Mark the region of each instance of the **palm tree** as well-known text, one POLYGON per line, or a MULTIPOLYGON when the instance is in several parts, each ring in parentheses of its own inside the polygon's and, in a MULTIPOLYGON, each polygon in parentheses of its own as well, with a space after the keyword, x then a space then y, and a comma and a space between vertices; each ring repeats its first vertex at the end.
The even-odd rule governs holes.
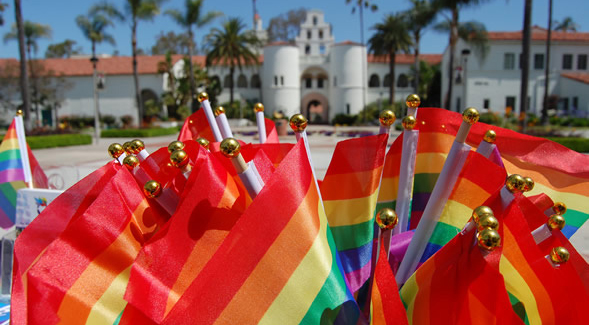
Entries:
POLYGON ((439 13, 444 16, 448 24, 450 33, 449 34, 449 46, 450 54, 448 72, 449 70, 449 80, 447 93, 445 97, 444 103, 445 109, 450 109, 450 104, 452 96, 453 86, 452 78, 454 67, 455 50, 456 44, 459 38, 458 32, 459 18, 459 11, 464 8, 477 5, 485 1, 486 0, 433 0, 432 4, 437 8, 439 13), (450 12, 450 17, 446 16, 446 12, 450 12))
POLYGON ((6 8, 7 8, 8 4, 6 3, 0 2, 0 25, 1 27, 4 23, 4 19, 2 15, 6 8))
POLYGON ((167 0, 125 0, 124 11, 120 11, 114 6, 106 2, 104 2, 94 7, 91 13, 103 13, 108 17, 115 17, 122 21, 126 20, 125 16, 130 20, 132 35, 132 58, 133 74, 135 90, 135 94, 138 111, 138 125, 141 129, 143 117, 143 104, 140 89, 137 68, 137 57, 138 53, 137 44, 137 26, 139 21, 144 20, 152 21, 154 17, 160 13, 160 6, 167 0))
POLYGON ((413 45, 415 56, 415 61, 414 65, 415 71, 415 93, 420 93, 418 92, 420 73, 420 65, 419 61, 420 45, 420 39, 425 28, 432 24, 437 13, 436 9, 428 0, 410 0, 413 6, 404 13, 408 21, 408 27, 413 36, 413 45))
POLYGON ((212 22, 217 17, 222 16, 221 12, 212 11, 205 14, 201 13, 203 0, 185 0, 185 5, 184 12, 180 12, 179 10, 171 9, 166 11, 165 14, 169 15, 176 23, 182 27, 187 29, 190 44, 189 49, 189 58, 188 63, 190 79, 190 88, 192 103, 192 112, 196 111, 198 102, 196 99, 196 89, 194 77, 194 72, 192 58, 193 55, 194 41, 193 27, 200 28, 212 22))
POLYGON ((527 99, 528 97, 529 70, 530 60, 531 32, 531 22, 532 0, 525 0, 524 5, 524 16, 522 36, 522 51, 521 74, 520 97, 520 114, 523 115, 522 124, 522 132, 525 133, 526 129, 527 119, 526 115, 528 103, 527 99))
MULTIPOLYGON (((38 49, 37 42, 39 39, 51 37, 51 28, 49 25, 45 25, 28 21, 24 21, 23 27, 24 41, 26 48, 27 55, 31 77, 33 81, 33 96, 36 106, 36 113, 37 123, 40 123, 40 113, 38 107, 38 89, 35 72, 33 68, 33 53, 36 55, 38 49)), ((19 29, 16 23, 14 23, 10 31, 4 35, 4 41, 6 42, 10 40, 19 40, 19 29)))
POLYGON ((579 29, 579 25, 573 21, 573 19, 569 16, 570 17, 566 17, 560 22, 556 21, 556 27, 553 29, 556 31, 561 31, 566 32, 571 31, 575 32, 579 29))
POLYGON ((401 51, 408 52, 412 42, 407 28, 407 23, 402 14, 389 15, 391 14, 385 16, 384 22, 378 23, 371 28, 376 31, 373 36, 368 40, 369 52, 378 55, 385 55, 389 57, 389 75, 390 77, 389 100, 390 105, 394 103, 395 87, 395 65, 396 53, 401 51))
POLYGON ((236 66, 241 70, 243 65, 258 64, 258 58, 251 47, 259 45, 259 41, 254 33, 244 32, 245 24, 238 18, 231 18, 223 23, 222 29, 214 28, 206 38, 205 44, 209 51, 206 57, 206 63, 208 67, 214 64, 229 65, 231 82, 230 85, 230 102, 233 103, 234 95, 234 74, 236 66))
POLYGON ((17 31, 18 44, 19 48, 20 68, 20 81, 21 95, 23 104, 24 112, 25 112, 24 117, 25 125, 27 129, 31 129, 31 124, 30 113, 31 107, 30 102, 29 83, 26 60, 24 30, 21 7, 21 0, 14 0, 17 31))

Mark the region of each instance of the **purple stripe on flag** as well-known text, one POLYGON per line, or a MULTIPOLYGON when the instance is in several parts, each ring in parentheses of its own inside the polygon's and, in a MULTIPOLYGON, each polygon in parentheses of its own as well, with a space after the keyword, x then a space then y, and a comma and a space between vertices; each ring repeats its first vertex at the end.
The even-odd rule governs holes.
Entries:
POLYGON ((413 194, 411 211, 414 212, 420 211, 424 211, 428 201, 431 195, 431 193, 415 193, 413 194))
POLYGON ((371 265, 370 261, 360 269, 346 274, 346 279, 349 284, 350 290, 351 292, 355 292, 359 290, 370 277, 371 269, 371 265))
POLYGON ((23 169, 9 169, 1 171, 0 172, 0 183, 3 183, 15 181, 24 181, 24 174, 23 169))

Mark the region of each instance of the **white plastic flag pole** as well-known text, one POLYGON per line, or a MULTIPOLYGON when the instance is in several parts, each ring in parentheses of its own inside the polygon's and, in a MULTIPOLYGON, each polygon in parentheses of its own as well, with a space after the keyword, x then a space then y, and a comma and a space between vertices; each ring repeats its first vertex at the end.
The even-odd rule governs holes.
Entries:
POLYGON ((220 151, 225 157, 230 158, 233 165, 243 183, 251 197, 253 200, 262 189, 264 184, 253 162, 246 163, 240 152, 241 148, 239 142, 233 138, 225 138, 220 145, 220 151))
POLYGON ((28 153, 28 147, 26 142, 26 138, 22 114, 22 110, 18 110, 15 119, 14 117, 18 144, 21 157, 21 161, 23 166, 24 180, 27 183, 29 188, 33 188, 33 182, 30 164, 28 153))
POLYGON ((143 162, 149 155, 148 151, 145 149, 145 145, 143 141, 139 139, 135 139, 133 140, 125 143, 123 146, 127 154, 131 154, 136 155, 140 162, 143 162))
POLYGON ((210 103, 208 94, 206 92, 202 92, 198 95, 198 99, 202 105, 202 109, 204 109, 205 115, 208 121, 210 127, 212 131, 216 142, 219 142, 223 140, 222 135, 216 122, 210 103))
POLYGON ((496 139, 496 133, 492 130, 488 130, 485 134, 476 151, 476 152, 481 154, 482 155, 487 158, 489 158, 492 153, 495 149, 496 147, 495 143, 496 139))
POLYGON ((478 121, 480 115, 476 109, 472 108, 468 108, 463 113, 463 121, 458 131, 454 142, 451 148, 441 172, 435 185, 414 235, 409 245, 406 253, 399 267, 396 277, 397 283, 404 284, 409 277, 416 269, 425 250, 428 241, 442 213, 448 198, 471 148, 464 143, 472 125, 478 121))
POLYGON ((223 139, 228 138, 232 138, 233 134, 229 125, 228 120, 225 113, 225 109, 221 106, 217 106, 214 111, 214 115, 216 116, 216 122, 218 125, 223 139))
POLYGON ((403 136, 403 143, 401 161, 399 173, 399 180, 396 203, 396 210, 399 220, 399 226, 395 228, 393 233, 396 234, 407 231, 409 220, 410 205, 411 205, 415 168, 419 131, 414 129, 416 124, 416 120, 413 116, 409 115, 403 119, 403 125, 404 129, 403 136))
POLYGON ((256 115, 256 120, 258 129, 259 137, 259 143, 261 144, 265 143, 267 139, 265 123, 264 109, 264 105, 261 103, 256 103, 254 106, 254 111, 256 115))

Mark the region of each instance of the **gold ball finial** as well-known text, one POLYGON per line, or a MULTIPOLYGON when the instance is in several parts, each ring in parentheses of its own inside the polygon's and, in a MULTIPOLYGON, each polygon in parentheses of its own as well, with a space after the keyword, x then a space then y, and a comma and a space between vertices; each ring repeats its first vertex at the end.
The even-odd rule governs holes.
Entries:
POLYGON ((214 113, 215 116, 218 116, 222 114, 225 114, 225 109, 221 106, 219 106, 215 108, 214 113))
POLYGON ((565 263, 569 260, 570 256, 570 255, 569 251, 565 248, 561 246, 559 246, 553 248, 550 253, 550 257, 552 262, 556 264, 560 264, 565 263))
POLYGON ((137 154, 143 150, 145 149, 145 147, 144 142, 138 139, 133 139, 135 140, 130 141, 130 144, 129 149, 131 153, 136 155, 137 154))
POLYGON ((292 130, 296 132, 301 132, 305 130, 307 126, 308 122, 306 118, 301 114, 294 114, 290 119, 289 123, 292 130))
POLYGON ((486 215, 479 219, 478 226, 478 230, 481 231, 488 228, 492 229, 497 230, 499 226, 499 222, 494 216, 490 215, 486 215))
POLYGON ((418 108, 421 102, 420 97, 416 94, 410 94, 406 99, 406 105, 411 108, 418 108))
POLYGON ((144 186, 144 194, 149 198, 155 198, 161 195, 162 189, 160 183, 154 180, 149 180, 151 181, 146 182, 144 186))
POLYGON ((473 210, 472 217, 474 221, 474 222, 478 224, 480 220, 481 219, 487 216, 494 216, 494 214, 492 210, 487 206, 479 206, 473 210))
POLYGON ((264 112, 264 105, 261 103, 259 102, 255 104, 253 110, 254 108, 254 112, 258 113, 259 112, 264 112))
POLYGON ((208 150, 209 148, 209 146, 210 142, 205 138, 199 137, 196 141, 203 147, 208 150))
POLYGON ((413 130, 415 127, 417 123, 415 117, 411 116, 413 115, 407 115, 409 116, 405 116, 402 121, 402 126, 407 130, 413 130))
POLYGON ((562 215, 566 213, 567 209, 566 204, 562 202, 555 202, 553 208, 552 206, 552 211, 553 209, 554 213, 562 215))
POLYGON ((185 145, 183 142, 179 141, 173 141, 168 145, 167 149, 170 154, 178 150, 183 150, 185 146, 185 145))
POLYGON ((208 94, 206 92, 202 92, 198 94, 198 100, 199 102, 203 102, 204 100, 208 100, 209 98, 208 94))
POLYGON ((398 221, 398 220, 397 216, 394 210, 389 208, 383 208, 377 213, 376 218, 376 222, 380 228, 384 230, 388 230, 392 229, 397 225, 398 221))
POLYGON ((23 111, 20 109, 19 108, 16 112, 16 115, 19 116, 23 116, 23 111))
POLYGON ((496 139, 496 132, 492 130, 487 130, 483 138, 484 141, 491 144, 495 143, 496 139))
POLYGON ((472 107, 468 107, 462 114, 463 120, 464 121, 471 125, 475 124, 479 120, 480 116, 480 115, 477 109, 472 107))
POLYGON ((564 227, 566 223, 565 219, 562 215, 558 214, 552 214, 547 221, 547 225, 550 230, 556 230, 554 229, 562 230, 564 227))
POLYGON ((535 185, 535 183, 531 177, 524 177, 524 192, 527 192, 532 191, 535 185))
POLYGON ((380 123, 382 126, 389 127, 395 122, 396 118, 396 117, 393 111, 391 110, 385 110, 380 113, 379 118, 380 123))
POLYGON ((139 160, 136 156, 132 155, 128 155, 124 158, 123 162, 123 166, 124 165, 130 170, 132 170, 139 165, 139 160))
POLYGON ((524 178, 520 175, 516 174, 511 174, 513 175, 508 176, 506 182, 506 186, 508 190, 512 193, 518 192, 522 192, 525 188, 525 182, 524 178))
POLYGON ((127 152, 128 154, 132 154, 131 148, 132 144, 131 141, 128 141, 124 142, 122 146, 126 153, 127 152))
POLYGON ((492 251, 497 247, 501 246, 501 238, 498 232, 495 229, 487 228, 477 233, 477 238, 478 246, 488 251, 492 251))
POLYGON ((220 146, 220 150, 225 157, 229 158, 233 158, 238 156, 240 152, 241 148, 239 143, 236 139, 232 138, 226 138, 221 142, 220 146))
POLYGON ((181 168, 187 165, 189 161, 189 158, 187 153, 183 150, 178 150, 173 152, 172 152, 170 156, 170 161, 172 165, 173 166, 177 168, 181 168))
POLYGON ((118 143, 112 143, 108 148, 108 152, 111 157, 116 159, 117 158, 121 156, 124 152, 125 151, 122 145, 118 143))

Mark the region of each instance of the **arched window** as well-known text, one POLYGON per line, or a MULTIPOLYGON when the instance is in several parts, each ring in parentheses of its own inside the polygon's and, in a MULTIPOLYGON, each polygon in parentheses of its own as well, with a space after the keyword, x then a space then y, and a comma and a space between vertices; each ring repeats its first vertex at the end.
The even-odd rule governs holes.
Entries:
POLYGON ((370 77, 368 86, 370 87, 368 88, 376 88, 380 87, 380 82, 379 78, 377 74, 372 74, 370 77))
POLYGON ((386 74, 383 80, 383 87, 390 87, 391 83, 390 74, 386 74))
POLYGON ((404 88, 408 87, 408 83, 409 84, 407 76, 404 74, 400 74, 397 81, 397 87, 400 88, 404 88))
POLYGON ((226 88, 232 87, 233 81, 231 77, 231 75, 228 75, 224 78, 223 87, 228 87, 226 88))
POLYGON ((251 78, 250 85, 251 88, 260 88, 261 86, 261 82, 260 78, 258 74, 254 74, 251 78))
POLYGON ((237 82, 237 87, 240 88, 247 88, 247 79, 244 74, 240 74, 238 77, 237 82))

